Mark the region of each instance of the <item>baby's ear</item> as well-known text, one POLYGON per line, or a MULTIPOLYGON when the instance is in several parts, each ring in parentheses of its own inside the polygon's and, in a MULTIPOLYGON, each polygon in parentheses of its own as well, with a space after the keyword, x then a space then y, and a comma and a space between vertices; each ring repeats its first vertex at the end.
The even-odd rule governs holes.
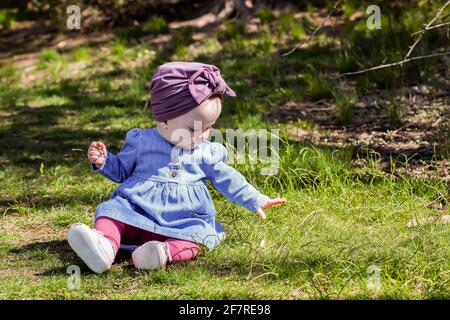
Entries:
POLYGON ((164 122, 159 122, 161 126, 163 129, 167 129, 168 127, 167 121, 162 121, 164 122))

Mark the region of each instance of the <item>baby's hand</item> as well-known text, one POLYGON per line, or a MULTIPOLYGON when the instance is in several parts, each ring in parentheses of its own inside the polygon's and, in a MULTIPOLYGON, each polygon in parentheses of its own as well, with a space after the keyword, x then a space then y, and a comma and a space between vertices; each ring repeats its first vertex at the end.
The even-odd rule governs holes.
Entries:
POLYGON ((101 142, 100 142, 95 141, 90 144, 87 155, 89 161, 97 167, 101 167, 106 158, 107 152, 106 146, 101 142))
POLYGON ((276 199, 271 199, 267 201, 268 202, 257 209, 256 214, 263 220, 267 219, 266 218, 265 211, 264 213, 263 209, 269 208, 273 206, 283 204, 287 202, 288 201, 284 198, 274 198, 276 199))

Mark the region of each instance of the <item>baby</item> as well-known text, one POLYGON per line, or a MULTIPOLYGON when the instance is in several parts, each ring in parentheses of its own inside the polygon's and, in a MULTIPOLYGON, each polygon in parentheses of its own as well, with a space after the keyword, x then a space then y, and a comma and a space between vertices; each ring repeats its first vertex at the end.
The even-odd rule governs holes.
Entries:
POLYGON ((227 156, 226 148, 221 144, 207 141, 210 130, 221 113, 221 99, 223 95, 236 96, 234 92, 225 82, 216 66, 193 62, 171 62, 157 67, 151 83, 151 103, 153 115, 158 122, 156 128, 133 129, 128 132, 124 143, 117 155, 110 153, 102 142, 92 142, 87 155, 93 171, 121 184, 113 193, 110 199, 96 207, 94 229, 82 224, 73 224, 68 232, 68 241, 70 246, 93 272, 102 273, 110 268, 120 247, 134 245, 132 256, 134 266, 139 269, 163 269, 169 264, 194 259, 199 253, 201 245, 211 250, 225 237, 223 226, 216 221, 216 211, 206 184, 206 179, 225 197, 255 213, 262 219, 266 218, 263 209, 286 202, 284 198, 271 199, 257 190, 236 170, 225 163, 227 156))

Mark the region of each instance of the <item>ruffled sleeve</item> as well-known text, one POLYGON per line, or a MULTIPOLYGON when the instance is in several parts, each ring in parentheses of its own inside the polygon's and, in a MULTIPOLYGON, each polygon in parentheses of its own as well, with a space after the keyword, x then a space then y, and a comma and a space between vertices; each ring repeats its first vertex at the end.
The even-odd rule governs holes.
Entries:
POLYGON ((264 195, 248 182, 242 174, 232 167, 225 163, 227 156, 227 149, 222 145, 218 143, 210 143, 209 152, 206 150, 203 165, 206 177, 219 192, 231 201, 244 207, 253 212, 255 212, 259 207, 267 202, 270 198, 264 195))
POLYGON ((92 171, 96 172, 106 177, 115 182, 121 183, 127 179, 131 175, 135 168, 139 154, 140 146, 141 130, 137 128, 134 128, 127 132, 124 144, 123 144, 119 153, 115 155, 108 151, 105 160, 100 168, 97 168, 93 163, 91 166, 92 171))

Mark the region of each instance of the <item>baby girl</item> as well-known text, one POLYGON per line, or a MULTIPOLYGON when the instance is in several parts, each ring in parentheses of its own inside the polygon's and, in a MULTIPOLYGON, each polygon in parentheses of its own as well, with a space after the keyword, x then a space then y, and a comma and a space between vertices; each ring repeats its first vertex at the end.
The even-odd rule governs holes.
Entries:
POLYGON ((234 92, 225 82, 216 66, 193 62, 172 62, 159 66, 156 70, 150 86, 152 113, 158 124, 155 128, 133 129, 128 132, 120 152, 116 155, 109 152, 102 142, 92 142, 87 155, 93 171, 121 184, 113 193, 110 199, 96 207, 94 229, 82 224, 73 224, 68 232, 68 241, 70 246, 93 272, 102 273, 110 268, 120 247, 133 244, 135 249, 132 253, 133 265, 139 269, 163 269, 169 264, 194 259, 199 253, 201 245, 211 250, 225 237, 223 226, 216 221, 216 211, 205 181, 209 180, 214 188, 230 200, 257 214, 262 219, 266 219, 263 209, 286 202, 284 198, 271 199, 254 188, 238 171, 226 164, 227 153, 224 145, 207 140, 210 130, 221 113, 221 99, 223 95, 236 96, 234 92))

